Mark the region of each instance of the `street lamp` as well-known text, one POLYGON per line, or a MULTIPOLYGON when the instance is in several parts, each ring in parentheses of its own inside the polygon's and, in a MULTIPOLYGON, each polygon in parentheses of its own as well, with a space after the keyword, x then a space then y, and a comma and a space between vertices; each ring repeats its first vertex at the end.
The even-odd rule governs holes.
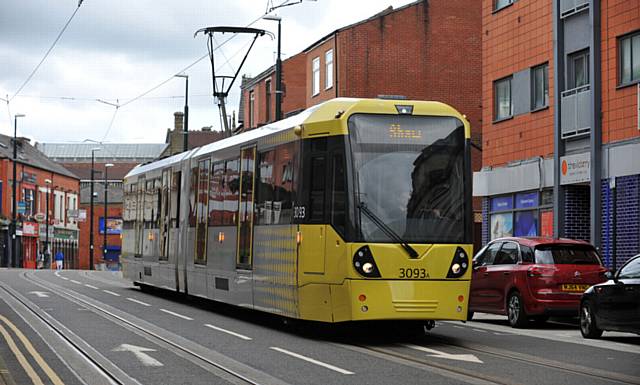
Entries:
POLYGON ((14 125, 13 148, 13 176, 12 189, 13 199, 12 222, 12 237, 11 260, 11 267, 17 267, 17 255, 16 236, 17 224, 16 220, 17 206, 17 197, 16 193, 17 173, 17 121, 19 117, 25 117, 25 114, 16 114, 14 117, 14 125))
POLYGON ((104 174, 104 206, 103 225, 104 229, 103 246, 103 261, 106 260, 107 250, 107 233, 108 203, 107 195, 108 193, 108 181, 107 172, 109 168, 114 166, 111 162, 104 165, 105 169, 104 174))
POLYGON ((275 120, 278 121, 282 119, 282 72, 281 49, 281 17, 277 16, 267 15, 262 17, 265 20, 274 21, 278 22, 277 52, 276 66, 275 70, 276 82, 275 113, 275 120))
POLYGON ((178 74, 173 77, 185 78, 185 98, 184 115, 183 120, 184 118, 183 127, 183 152, 186 152, 188 149, 188 114, 189 110, 188 105, 188 84, 189 82, 188 75, 178 74))
POLYGON ((90 250, 89 265, 89 269, 93 271, 94 265, 94 216, 94 172, 95 156, 95 152, 101 150, 101 148, 91 148, 91 164, 90 199, 90 239, 89 246, 90 250))
POLYGON ((47 186, 46 197, 45 225, 45 239, 44 260, 44 268, 50 267, 50 263, 49 259, 50 255, 49 248, 49 204, 50 186, 52 183, 52 179, 45 179, 45 185, 47 186))

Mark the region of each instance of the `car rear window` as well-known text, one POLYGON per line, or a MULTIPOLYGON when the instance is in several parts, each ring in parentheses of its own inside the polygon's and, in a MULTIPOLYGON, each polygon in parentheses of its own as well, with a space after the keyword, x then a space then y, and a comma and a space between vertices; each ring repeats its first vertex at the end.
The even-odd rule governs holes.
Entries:
POLYGON ((596 251, 593 247, 584 245, 543 245, 535 247, 535 264, 600 264, 600 261, 596 251))

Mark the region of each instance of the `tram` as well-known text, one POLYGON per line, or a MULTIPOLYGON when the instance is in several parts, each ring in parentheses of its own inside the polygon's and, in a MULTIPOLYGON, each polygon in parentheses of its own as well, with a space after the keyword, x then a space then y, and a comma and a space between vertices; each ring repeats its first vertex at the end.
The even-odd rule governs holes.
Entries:
POLYGON ((298 115, 192 150, 134 168, 124 179, 123 273, 133 284, 162 288, 292 318, 328 322, 372 320, 466 320, 472 249, 470 126, 465 117, 446 104, 425 101, 337 98, 307 109, 298 115))

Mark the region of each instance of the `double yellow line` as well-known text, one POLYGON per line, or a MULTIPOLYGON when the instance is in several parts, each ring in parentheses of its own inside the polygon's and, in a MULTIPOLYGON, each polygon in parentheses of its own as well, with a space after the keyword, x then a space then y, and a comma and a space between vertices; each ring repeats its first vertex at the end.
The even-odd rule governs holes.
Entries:
MULTIPOLYGON (((10 328, 15 334, 35 361, 49 378, 54 385, 64 385, 64 383, 58 376, 49 366, 46 362, 33 346, 23 333, 10 321, 5 317, 0 314, 0 320, 10 328)), ((44 385, 41 379, 20 350, 11 335, 4 326, 0 323, 0 332, 6 341, 11 350, 20 364, 22 366, 34 385, 44 385)))

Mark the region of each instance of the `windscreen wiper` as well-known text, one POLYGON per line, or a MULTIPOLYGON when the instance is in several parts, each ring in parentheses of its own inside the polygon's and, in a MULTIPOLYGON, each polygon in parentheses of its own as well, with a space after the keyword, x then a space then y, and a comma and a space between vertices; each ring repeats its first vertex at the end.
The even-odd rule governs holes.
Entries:
POLYGON ((390 238, 395 242, 400 244, 405 250, 408 254, 410 258, 415 259, 419 257, 418 252, 414 249, 405 241, 391 228, 387 225, 375 214, 371 210, 367 208, 365 202, 360 202, 358 207, 366 216, 370 218, 373 223, 377 226, 390 238))

